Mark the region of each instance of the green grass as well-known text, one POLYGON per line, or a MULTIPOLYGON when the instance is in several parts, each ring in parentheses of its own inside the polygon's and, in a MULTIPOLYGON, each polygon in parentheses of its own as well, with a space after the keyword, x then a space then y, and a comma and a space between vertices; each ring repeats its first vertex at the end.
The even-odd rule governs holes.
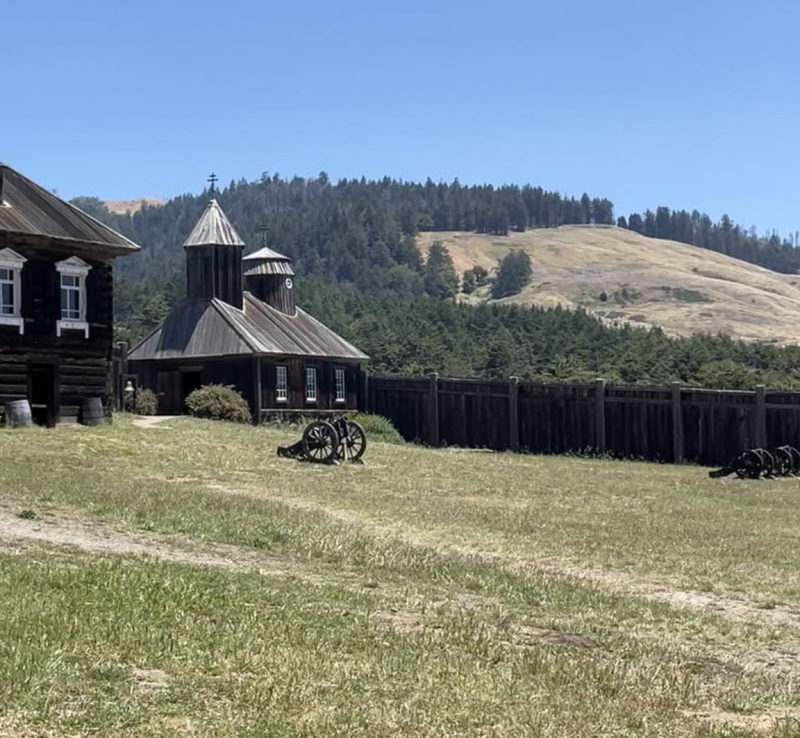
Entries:
POLYGON ((210 555, 223 549, 233 566, 225 569, 26 542, 9 547, 0 531, 0 736, 11 735, 396 736, 728 736, 765 735, 792 735, 799 723, 770 719, 786 708, 800 716, 798 626, 788 610, 797 604, 798 482, 744 483, 709 480, 703 469, 370 444, 365 466, 317 467, 275 458, 275 446, 288 440, 287 432, 185 420, 145 431, 122 416, 113 427, 0 431, 0 517, 44 531, 94 530, 106 536, 135 535, 156 553, 168 549, 210 555), (658 590, 716 597, 727 609, 679 608, 658 599, 658 590))

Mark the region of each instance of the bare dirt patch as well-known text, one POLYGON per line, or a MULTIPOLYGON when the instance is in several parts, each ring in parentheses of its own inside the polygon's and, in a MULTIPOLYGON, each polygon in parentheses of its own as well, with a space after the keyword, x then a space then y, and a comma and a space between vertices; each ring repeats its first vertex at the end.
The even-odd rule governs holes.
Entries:
POLYGON ((159 691, 168 687, 171 681, 170 675, 159 669, 151 669, 135 668, 133 671, 133 676, 136 683, 136 687, 140 690, 150 692, 159 691))
POLYGON ((138 416, 132 420, 133 425, 140 428, 148 429, 157 428, 164 422, 180 418, 182 416, 138 416))
POLYGON ((82 519, 66 511, 52 513, 42 519, 21 518, 5 511, 0 511, 0 547, 12 552, 15 544, 25 541, 72 547, 92 553, 149 557, 168 562, 210 567, 234 571, 254 571, 273 576, 293 576, 313 578, 313 574, 295 562, 250 551, 239 547, 220 544, 209 545, 190 538, 131 531, 82 519))

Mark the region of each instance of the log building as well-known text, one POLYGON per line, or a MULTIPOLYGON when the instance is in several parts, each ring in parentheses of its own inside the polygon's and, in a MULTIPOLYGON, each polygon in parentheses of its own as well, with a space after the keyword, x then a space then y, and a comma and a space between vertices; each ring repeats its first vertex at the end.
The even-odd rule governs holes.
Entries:
POLYGON ((112 269, 115 258, 137 252, 138 247, 122 235, 0 162, 0 406, 27 398, 35 422, 48 425, 77 420, 85 404, 101 400, 106 411, 110 410, 112 335, 113 328, 112 269))
POLYGON ((182 414, 187 396, 193 390, 207 384, 232 385, 246 398, 256 422, 268 415, 288 412, 316 414, 357 407, 361 364, 369 357, 294 304, 291 259, 265 247, 244 257, 244 243, 223 212, 214 195, 212 181, 211 197, 203 214, 185 242, 187 300, 171 312, 166 321, 128 353, 128 371, 136 376, 138 386, 151 388, 158 394, 160 414, 182 414))

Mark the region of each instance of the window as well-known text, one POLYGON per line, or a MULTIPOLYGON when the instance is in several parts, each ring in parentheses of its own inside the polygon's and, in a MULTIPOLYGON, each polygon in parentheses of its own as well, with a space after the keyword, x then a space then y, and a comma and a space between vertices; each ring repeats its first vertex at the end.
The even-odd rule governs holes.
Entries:
POLYGON ((0 268, 0 315, 7 316, 15 316, 17 312, 15 281, 15 269, 0 268))
POLYGON ((82 319, 81 310, 81 277, 62 273, 61 278, 61 316, 63 320, 67 320, 78 321, 82 319))
POLYGON ((336 368, 335 373, 335 401, 338 403, 344 403, 346 400, 345 369, 336 368))
POLYGON ((276 366, 276 402, 287 402, 288 400, 287 366, 276 366))
POLYGON ((21 272, 26 259, 11 249, 5 248, 0 251, 0 325, 8 325, 17 327, 20 334, 24 334, 24 323, 21 313, 21 272))
POLYGON ((306 402, 317 402, 317 372, 316 368, 306 368, 306 402))
POLYGON ((89 328, 86 316, 87 309, 86 286, 86 279, 91 266, 77 257, 72 257, 56 264, 56 269, 60 274, 60 318, 57 322, 57 335, 61 336, 63 330, 82 330, 88 339, 89 328))

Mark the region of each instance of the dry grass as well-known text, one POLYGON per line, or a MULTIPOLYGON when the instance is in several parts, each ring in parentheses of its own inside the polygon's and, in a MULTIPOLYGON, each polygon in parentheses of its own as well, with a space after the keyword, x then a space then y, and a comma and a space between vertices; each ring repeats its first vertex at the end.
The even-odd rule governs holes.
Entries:
POLYGON ((800 699, 800 577, 796 565, 799 481, 733 484, 708 479, 703 469, 532 457, 372 444, 363 467, 316 467, 276 458, 273 451, 285 433, 187 420, 144 430, 119 417, 113 427, 0 432, 0 736, 110 735, 295 736, 787 736, 797 734, 800 699))
POLYGON ((104 204, 109 211, 116 214, 123 215, 128 213, 132 214, 138 211, 146 204, 149 206, 160 206, 165 204, 166 200, 158 198, 143 197, 131 200, 121 201, 104 201, 104 204))
MULTIPOLYGON (((450 252, 459 273, 478 264, 491 270, 510 249, 527 250, 533 263, 533 280, 522 293, 504 301, 549 306, 583 307, 609 322, 626 321, 639 326, 657 325, 676 335, 725 332, 738 338, 795 344, 800 338, 797 316, 800 311, 800 277, 779 274, 720 254, 671 241, 650 239, 630 231, 609 227, 566 227, 513 233, 505 237, 460 232, 422 233, 418 242, 424 253, 435 239, 443 242, 450 252), (604 291, 608 301, 599 300, 604 291)), ((469 298, 474 301, 487 300, 486 289, 469 298)))

